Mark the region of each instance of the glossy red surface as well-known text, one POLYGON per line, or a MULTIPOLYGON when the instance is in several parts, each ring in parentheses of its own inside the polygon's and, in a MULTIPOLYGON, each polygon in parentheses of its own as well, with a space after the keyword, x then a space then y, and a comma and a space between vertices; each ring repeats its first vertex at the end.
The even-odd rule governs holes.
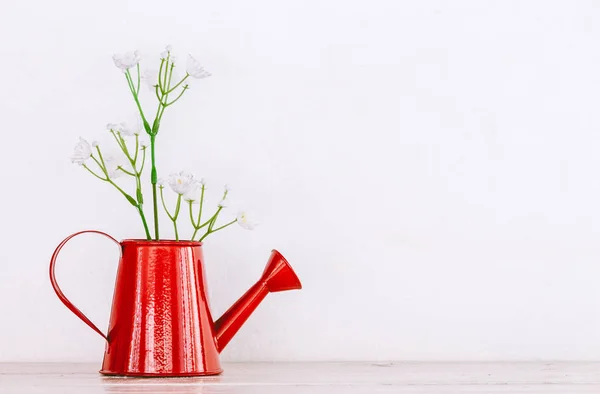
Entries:
POLYGON ((118 268, 108 333, 104 335, 89 319, 66 298, 57 284, 54 272, 57 257, 64 245, 74 236, 88 232, 104 235, 117 242, 107 234, 92 230, 74 234, 63 241, 54 252, 50 264, 50 277, 52 285, 60 300, 83 321, 107 340, 105 354, 101 373, 109 375, 142 376, 194 376, 218 374, 222 371, 219 360, 219 353, 227 344, 268 293, 301 288, 300 282, 289 264, 278 251, 272 251, 268 264, 259 281, 254 285, 220 318, 214 324, 209 307, 202 250, 200 242, 128 240, 121 241, 122 256, 118 268))

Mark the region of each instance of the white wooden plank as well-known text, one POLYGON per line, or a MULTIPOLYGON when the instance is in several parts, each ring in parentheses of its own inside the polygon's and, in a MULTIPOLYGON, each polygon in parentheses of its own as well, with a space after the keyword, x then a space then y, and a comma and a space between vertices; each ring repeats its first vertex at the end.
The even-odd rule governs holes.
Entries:
POLYGON ((315 393, 353 394, 370 393, 405 393, 410 394, 433 393, 447 394, 460 393, 600 393, 600 363, 576 362, 548 363, 424 363, 402 362, 398 363, 253 363, 225 364, 225 374, 216 377, 198 378, 172 378, 160 379, 103 377, 97 373, 98 365, 90 364, 40 364, 0 364, 0 393, 14 394, 29 393, 182 393, 221 394, 288 393, 292 394, 315 393))

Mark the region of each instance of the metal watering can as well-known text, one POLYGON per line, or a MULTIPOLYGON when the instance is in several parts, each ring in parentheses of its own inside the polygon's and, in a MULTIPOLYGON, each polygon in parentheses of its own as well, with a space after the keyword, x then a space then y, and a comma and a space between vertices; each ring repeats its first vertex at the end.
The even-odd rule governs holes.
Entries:
POLYGON ((164 240, 156 241, 129 239, 119 242, 108 234, 94 230, 87 230, 70 235, 58 245, 51 259, 49 269, 51 284, 60 300, 78 317, 107 341, 101 373, 107 375, 138 376, 191 376, 214 375, 222 372, 219 359, 219 354, 269 292, 301 289, 301 283, 286 259, 278 251, 273 250, 261 278, 217 320, 213 320, 209 306, 204 269, 204 260, 201 242, 164 240), (106 236, 120 246, 121 256, 118 267, 108 331, 106 335, 65 297, 56 280, 55 273, 56 260, 63 246, 74 237, 84 233, 93 233, 106 236))

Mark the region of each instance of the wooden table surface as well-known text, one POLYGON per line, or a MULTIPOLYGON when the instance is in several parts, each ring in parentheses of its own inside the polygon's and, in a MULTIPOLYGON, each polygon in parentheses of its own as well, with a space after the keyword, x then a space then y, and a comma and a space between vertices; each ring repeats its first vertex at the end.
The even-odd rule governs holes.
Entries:
POLYGON ((45 363, 0 363, 0 394, 72 393, 76 394, 115 393, 147 393, 232 394, 269 394, 332 393, 336 394, 421 393, 559 393, 566 394, 589 393, 600 393, 600 362, 461 363, 393 362, 388 363, 368 362, 348 363, 236 363, 224 365, 225 372, 221 376, 201 378, 130 378, 104 377, 97 373, 98 364, 45 363))

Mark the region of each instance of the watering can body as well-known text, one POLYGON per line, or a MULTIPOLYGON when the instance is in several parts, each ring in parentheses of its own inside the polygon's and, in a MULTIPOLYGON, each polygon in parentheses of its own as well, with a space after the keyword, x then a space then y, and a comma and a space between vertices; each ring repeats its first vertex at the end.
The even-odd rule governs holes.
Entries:
POLYGON ((94 230, 90 230, 69 236, 56 249, 50 263, 50 280, 60 300, 74 313, 107 341, 101 373, 108 375, 137 376, 191 376, 214 375, 222 372, 219 359, 219 354, 268 293, 301 288, 300 282, 289 264, 281 254, 274 250, 259 281, 254 285, 220 318, 214 321, 210 311, 201 243, 188 241, 163 241, 125 240, 120 243, 108 235, 94 230), (120 245, 121 257, 118 268, 108 331, 106 335, 66 298, 57 283, 54 271, 58 255, 63 246, 73 237, 86 232, 97 233, 108 237, 120 245))

